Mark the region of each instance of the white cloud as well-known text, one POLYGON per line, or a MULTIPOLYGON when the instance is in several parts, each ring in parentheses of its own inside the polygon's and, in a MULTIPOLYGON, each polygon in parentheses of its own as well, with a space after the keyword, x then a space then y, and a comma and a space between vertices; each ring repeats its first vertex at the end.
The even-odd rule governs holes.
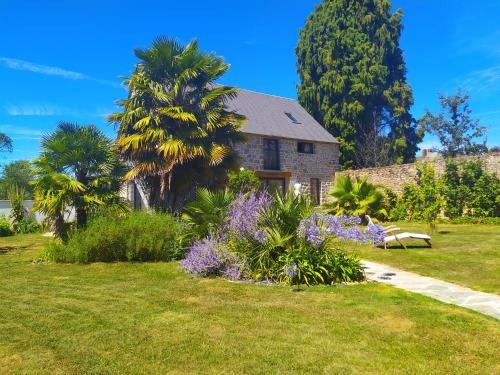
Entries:
POLYGON ((56 76, 67 79, 76 80, 88 80, 107 85, 116 86, 116 87, 120 86, 118 83, 92 77, 79 72, 72 71, 57 67, 38 64, 18 59, 6 57, 0 57, 0 62, 5 66, 10 69, 31 72, 40 74, 56 76))
POLYGON ((37 140, 41 138, 45 131, 38 129, 21 126, 6 124, 0 124, 0 132, 7 134, 10 137, 15 140, 37 140))
POLYGON ((40 104, 34 105, 9 105, 5 106, 5 109, 10 116, 48 116, 61 115, 68 111, 66 111, 62 108, 57 106, 40 104))
POLYGON ((117 110, 116 109, 99 107, 95 110, 81 110, 73 109, 62 106, 50 104, 28 104, 12 105, 11 104, 3 106, 8 115, 13 116, 70 116, 99 117, 104 118, 109 114, 117 110))
POLYGON ((471 93, 476 93, 488 91, 488 92, 500 90, 500 65, 482 69, 473 71, 455 80, 455 84, 456 86, 464 88, 471 93))

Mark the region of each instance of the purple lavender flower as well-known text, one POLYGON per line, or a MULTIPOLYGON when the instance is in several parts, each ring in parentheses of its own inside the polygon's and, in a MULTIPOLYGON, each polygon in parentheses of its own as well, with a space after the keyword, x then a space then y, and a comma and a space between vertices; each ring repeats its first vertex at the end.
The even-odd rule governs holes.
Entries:
POLYGON ((238 257, 227 252, 224 248, 224 243, 218 238, 211 236, 207 238, 193 243, 185 259, 180 262, 183 268, 190 273, 205 276, 222 276, 232 280, 236 280, 242 278, 243 274, 243 263, 238 257))
POLYGON ((227 264, 225 269, 222 272, 222 276, 230 280, 237 280, 241 279, 243 275, 242 270, 242 268, 240 264, 227 264))
POLYGON ((256 230, 254 234, 254 238, 257 242, 264 243, 266 242, 269 237, 269 235, 266 230, 259 229, 257 230, 256 230))
POLYGON ((297 264, 292 262, 293 263, 289 263, 285 264, 284 268, 284 272, 287 277, 294 278, 298 273, 298 269, 297 264))
POLYGON ((266 192, 258 193, 253 192, 247 195, 239 194, 230 206, 229 214, 229 218, 226 224, 226 229, 234 233, 240 240, 245 236, 251 236, 255 234, 258 222, 264 212, 272 203, 272 199, 266 192))
POLYGON ((213 273, 223 265, 223 258, 218 254, 220 245, 217 239, 210 237, 199 241, 194 242, 184 260, 181 261, 182 266, 189 272, 194 274, 205 275, 215 274, 213 273))

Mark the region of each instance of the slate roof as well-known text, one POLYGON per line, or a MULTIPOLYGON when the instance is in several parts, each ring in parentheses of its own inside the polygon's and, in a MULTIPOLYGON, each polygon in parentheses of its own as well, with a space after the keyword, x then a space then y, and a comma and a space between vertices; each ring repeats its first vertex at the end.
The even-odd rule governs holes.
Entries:
POLYGON ((243 89, 239 89, 238 94, 236 98, 231 100, 228 104, 229 109, 234 111, 247 117, 247 121, 243 129, 244 133, 291 139, 329 143, 339 143, 336 139, 313 118, 296 100, 265 94, 243 89), (295 123, 286 113, 291 114, 299 123, 295 123))

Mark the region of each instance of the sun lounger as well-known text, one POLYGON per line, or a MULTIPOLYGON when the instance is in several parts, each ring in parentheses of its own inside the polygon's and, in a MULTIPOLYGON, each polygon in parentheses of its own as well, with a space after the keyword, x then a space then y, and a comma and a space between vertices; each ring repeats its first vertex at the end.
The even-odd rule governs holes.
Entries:
MULTIPOLYGON (((387 235, 384 239, 384 249, 387 249, 388 242, 398 242, 404 249, 408 249, 401 240, 409 238, 412 239, 419 239, 424 240, 431 248, 432 246, 430 240, 432 240, 430 236, 426 234, 412 233, 407 232, 390 234, 394 232, 400 231, 401 229, 393 225, 384 228, 385 234, 387 235)), ((374 225, 372 220, 367 214, 366 216, 368 220, 368 225, 374 225)))

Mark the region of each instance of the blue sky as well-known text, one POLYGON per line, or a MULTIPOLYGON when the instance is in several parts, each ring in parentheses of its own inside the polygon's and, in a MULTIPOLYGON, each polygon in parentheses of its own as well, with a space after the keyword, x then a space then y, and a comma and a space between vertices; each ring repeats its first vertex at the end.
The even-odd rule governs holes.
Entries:
MULTIPOLYGON (((198 1, 134 1, 120 0, 30 1, 0 0, 0 130, 14 138, 14 153, 0 155, 1 164, 19 158, 31 159, 37 155, 40 136, 54 128, 60 119, 100 125, 111 137, 115 130, 105 122, 105 116, 116 109, 114 102, 126 95, 118 77, 130 73, 136 61, 132 49, 147 47, 156 35, 177 37, 182 43, 198 37, 201 48, 222 55, 232 66, 223 83, 272 94, 295 98, 297 80, 294 51, 299 30, 318 0, 256 0, 250 1, 220 0, 216 2, 198 1)), ((471 91, 473 112, 489 127, 488 145, 500 145, 500 41, 500 0, 466 0, 393 0, 393 8, 402 8, 405 15, 403 22, 405 27, 401 40, 408 69, 408 79, 414 90, 415 102, 411 112, 418 118, 426 108, 438 110, 437 93, 451 93, 459 86, 471 91)), ((435 139, 426 137, 422 146, 434 145, 435 139)))

